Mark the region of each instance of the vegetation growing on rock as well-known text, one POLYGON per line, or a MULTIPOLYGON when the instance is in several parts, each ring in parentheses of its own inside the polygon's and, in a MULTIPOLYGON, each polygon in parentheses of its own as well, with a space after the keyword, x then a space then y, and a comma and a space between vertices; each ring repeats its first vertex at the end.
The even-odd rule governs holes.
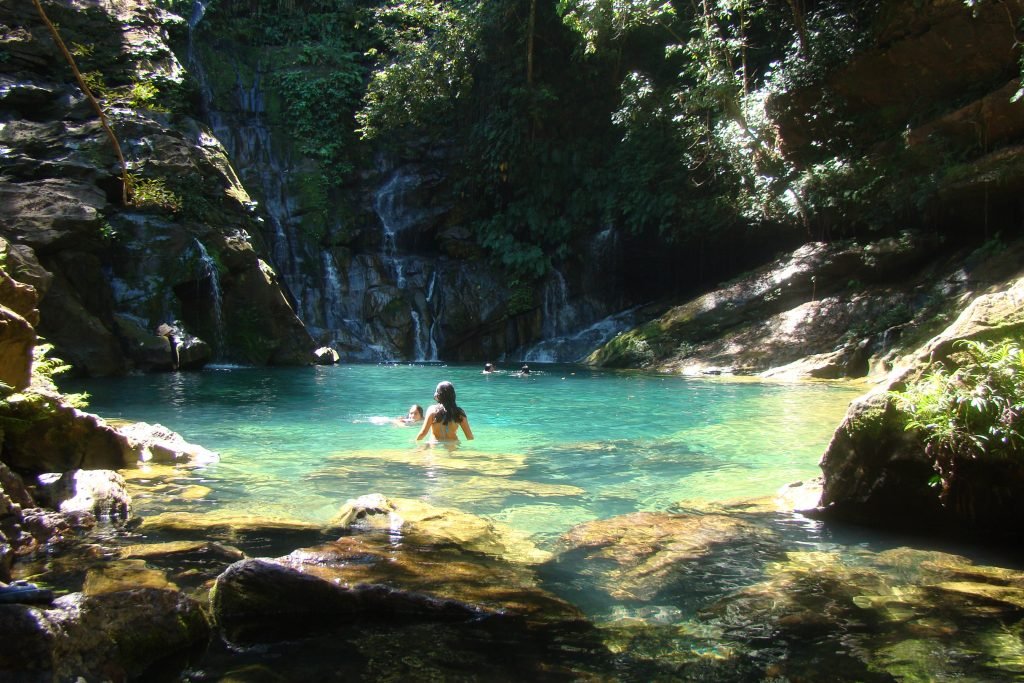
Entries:
POLYGON ((898 405, 907 415, 907 428, 920 434, 936 473, 932 482, 939 490, 939 497, 943 505, 957 514, 978 523, 1006 523, 1008 516, 1020 520, 1024 507, 1016 502, 1024 469, 1024 352, 1016 339, 988 343, 963 339, 954 345, 955 353, 946 361, 933 364, 925 375, 894 396, 898 405))

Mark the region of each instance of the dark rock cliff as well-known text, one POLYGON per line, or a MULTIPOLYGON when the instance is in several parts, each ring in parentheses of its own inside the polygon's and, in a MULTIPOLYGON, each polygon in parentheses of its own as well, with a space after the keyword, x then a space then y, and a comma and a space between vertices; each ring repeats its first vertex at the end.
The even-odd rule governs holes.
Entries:
POLYGON ((35 286, 41 295, 39 333, 57 348, 57 354, 85 373, 99 375, 176 367, 175 339, 157 333, 161 324, 172 323, 210 344, 214 360, 256 363, 311 363, 312 341, 277 283, 275 273, 260 256, 251 206, 221 146, 208 130, 189 117, 173 113, 166 103, 185 97, 182 68, 165 43, 167 25, 181 20, 146 3, 43 3, 94 89, 103 96, 108 116, 126 160, 131 189, 128 206, 122 204, 121 168, 111 143, 57 45, 32 3, 0 1, 0 116, 0 204, 4 207, 0 233, 18 253, 6 266, 13 278, 35 286))

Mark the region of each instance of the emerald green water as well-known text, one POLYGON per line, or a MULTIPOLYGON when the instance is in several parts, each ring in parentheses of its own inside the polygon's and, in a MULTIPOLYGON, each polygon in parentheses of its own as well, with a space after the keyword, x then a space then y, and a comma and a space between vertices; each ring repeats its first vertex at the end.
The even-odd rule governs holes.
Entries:
POLYGON ((811 681, 1002 681, 1024 677, 1024 585, 1019 548, 995 550, 819 522, 770 506, 735 502, 772 496, 787 484, 819 475, 818 460, 859 387, 706 379, 537 365, 527 378, 506 371, 484 376, 477 365, 345 365, 286 369, 219 368, 206 371, 70 382, 62 389, 91 392, 90 410, 105 417, 160 423, 221 455, 213 465, 135 472, 133 514, 142 518, 184 512, 192 520, 182 532, 168 526, 118 528, 102 542, 133 546, 125 564, 107 561, 118 552, 93 553, 29 571, 71 592, 96 572, 153 580, 154 571, 201 596, 228 561, 211 552, 140 554, 138 544, 201 538, 238 547, 251 556, 279 557, 298 549, 343 542, 324 528, 346 500, 373 493, 462 510, 513 530, 550 555, 522 565, 456 546, 418 546, 415 539, 353 531, 366 558, 378 547, 388 559, 371 581, 409 580, 418 565, 465 586, 513 579, 508 596, 525 595, 534 588, 580 609, 590 625, 581 629, 573 622, 362 623, 320 633, 231 642, 216 639, 204 653, 152 680, 222 681, 394 680, 811 681), (416 429, 392 424, 413 402, 427 406, 439 380, 452 380, 477 438, 451 449, 414 443, 416 429), (584 524, 591 536, 574 546, 561 540, 584 524), (246 520, 304 521, 290 528, 246 520), (647 517, 622 517, 642 510, 658 514, 647 517))
MULTIPOLYGON (((162 424, 221 455, 221 460, 198 473, 212 493, 199 504, 225 510, 319 522, 328 521, 346 499, 376 492, 395 497, 417 498, 499 520, 544 541, 579 523, 640 510, 663 510, 680 501, 716 501, 770 495, 785 484, 820 474, 816 463, 857 388, 820 385, 789 385, 594 371, 573 366, 537 366, 528 378, 507 371, 484 375, 478 366, 386 365, 345 365, 292 369, 232 369, 96 380, 72 388, 90 392, 90 410, 104 416, 162 424), (437 382, 452 380, 476 437, 451 450, 413 443, 417 428, 396 426, 382 418, 403 415, 412 402, 429 406, 437 382)), ((141 502, 157 508, 167 504, 158 500, 141 502)))

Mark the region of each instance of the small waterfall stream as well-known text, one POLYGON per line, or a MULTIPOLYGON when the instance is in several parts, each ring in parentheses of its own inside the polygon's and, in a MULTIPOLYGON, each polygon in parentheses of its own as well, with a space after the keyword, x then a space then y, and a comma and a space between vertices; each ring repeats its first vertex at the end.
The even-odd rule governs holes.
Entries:
POLYGON ((225 345, 224 336, 223 299, 219 270, 218 266, 201 241, 195 239, 195 244, 198 254, 198 262, 201 279, 210 283, 211 295, 211 313, 214 336, 211 345, 213 349, 215 359, 222 356, 225 345))
POLYGON ((434 336, 437 330, 437 318, 432 302, 438 273, 435 268, 427 285, 425 297, 417 295, 423 290, 410 284, 406 271, 410 267, 421 271, 430 266, 423 259, 403 254, 403 233, 412 228, 421 215, 414 211, 410 197, 423 180, 417 174, 401 169, 392 172, 376 191, 373 204, 381 225, 382 236, 380 257, 386 268, 393 276, 396 287, 408 301, 412 341, 412 361, 437 361, 438 345, 434 336))

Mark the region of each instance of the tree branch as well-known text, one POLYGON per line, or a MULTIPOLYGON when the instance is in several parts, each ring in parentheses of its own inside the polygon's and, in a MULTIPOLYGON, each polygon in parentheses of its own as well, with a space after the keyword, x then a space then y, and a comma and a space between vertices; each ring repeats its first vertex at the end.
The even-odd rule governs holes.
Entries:
POLYGON ((126 163, 118 140, 100 104, 89 87, 79 69, 73 57, 63 41, 57 28, 51 21, 42 6, 40 0, 32 0, 40 16, 48 28, 54 40, 70 67, 80 87, 97 114, 104 129, 114 149, 121 166, 122 182, 122 202, 126 207, 129 202, 129 181, 126 163))

